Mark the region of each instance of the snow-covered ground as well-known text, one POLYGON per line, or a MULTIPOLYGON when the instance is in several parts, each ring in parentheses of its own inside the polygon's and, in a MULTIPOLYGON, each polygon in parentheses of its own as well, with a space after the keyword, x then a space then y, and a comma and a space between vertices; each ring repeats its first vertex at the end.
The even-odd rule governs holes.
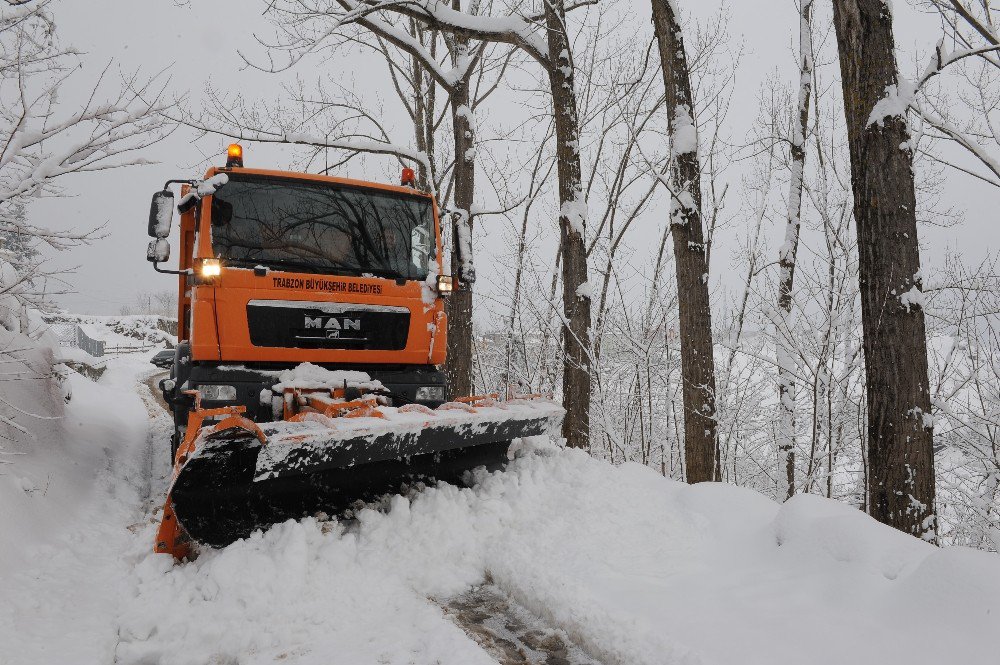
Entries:
POLYGON ((798 496, 781 507, 758 493, 722 484, 682 485, 637 465, 612 466, 543 441, 529 441, 507 472, 482 476, 473 488, 442 487, 391 500, 387 511, 363 510, 353 522, 288 522, 182 565, 152 551, 155 511, 165 484, 167 419, 143 395, 142 378, 152 370, 143 355, 111 359, 99 385, 76 377, 65 418, 66 442, 45 441, 26 463, 0 468, 0 663, 248 664, 491 663, 495 661, 449 618, 442 605, 486 579, 603 663, 997 663, 1000 628, 1000 556, 961 548, 939 549, 889 529, 845 505, 812 496, 798 496))
POLYGON ((121 592, 132 567, 121 555, 132 547, 137 536, 128 528, 149 512, 151 471, 149 411, 142 398, 141 377, 154 371, 145 355, 109 359, 100 383, 95 383, 74 372, 69 373, 73 396, 59 421, 21 420, 36 436, 10 463, 0 469, 0 633, 0 663, 12 665, 22 663, 112 663, 117 645, 121 592))

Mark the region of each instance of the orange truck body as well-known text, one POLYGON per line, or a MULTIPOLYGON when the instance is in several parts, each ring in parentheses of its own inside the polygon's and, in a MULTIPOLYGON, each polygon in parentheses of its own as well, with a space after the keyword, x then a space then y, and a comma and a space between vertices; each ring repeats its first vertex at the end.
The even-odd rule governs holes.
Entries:
MULTIPOLYGON (((249 268, 222 265, 220 275, 208 283, 198 279, 194 269, 200 260, 214 257, 211 236, 211 205, 201 205, 180 216, 179 269, 188 273, 180 275, 178 297, 178 340, 190 342, 193 362, 274 363, 293 365, 304 362, 345 366, 389 364, 415 366, 442 365, 445 361, 447 327, 443 301, 434 291, 433 303, 424 302, 427 285, 420 282, 379 277, 328 275, 271 269, 262 274, 249 268), (250 336, 248 305, 255 301, 379 305, 406 309, 410 313, 405 348, 398 350, 371 350, 336 348, 291 348, 253 345, 250 336)), ((432 196, 409 187, 396 186, 321 175, 241 168, 209 168, 205 178, 236 171, 247 176, 260 176, 389 192, 427 199, 433 207, 437 273, 442 274, 442 245, 438 212, 432 196)))

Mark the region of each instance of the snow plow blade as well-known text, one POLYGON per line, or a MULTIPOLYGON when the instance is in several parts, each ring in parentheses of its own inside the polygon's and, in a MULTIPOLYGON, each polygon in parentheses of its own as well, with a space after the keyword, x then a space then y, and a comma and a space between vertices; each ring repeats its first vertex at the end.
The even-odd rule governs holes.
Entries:
POLYGON ((213 546, 223 546, 271 524, 320 512, 337 513, 358 502, 399 490, 402 483, 460 480, 465 471, 484 465, 492 469, 503 467, 511 439, 543 434, 557 428, 565 411, 557 404, 544 398, 491 403, 488 407, 453 402, 433 410, 414 405, 397 409, 387 407, 366 411, 362 417, 332 417, 319 413, 304 413, 291 420, 259 424, 222 423, 202 429, 183 462, 178 464, 168 498, 156 551, 168 551, 179 557, 186 553, 189 539, 213 546), (163 537, 165 525, 177 531, 176 537, 163 537))

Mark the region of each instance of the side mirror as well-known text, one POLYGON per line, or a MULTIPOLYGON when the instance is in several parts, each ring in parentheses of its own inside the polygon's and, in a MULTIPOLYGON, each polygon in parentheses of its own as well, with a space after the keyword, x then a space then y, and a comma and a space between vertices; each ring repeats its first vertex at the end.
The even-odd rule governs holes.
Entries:
POLYGON ((166 189, 153 195, 150 210, 148 224, 148 235, 153 238, 163 239, 169 237, 171 226, 174 207, 174 196, 172 191, 166 189))
POLYGON ((169 241, 165 238, 158 238, 150 241, 147 250, 147 261, 155 263, 161 263, 169 260, 170 252, 170 246, 169 241))

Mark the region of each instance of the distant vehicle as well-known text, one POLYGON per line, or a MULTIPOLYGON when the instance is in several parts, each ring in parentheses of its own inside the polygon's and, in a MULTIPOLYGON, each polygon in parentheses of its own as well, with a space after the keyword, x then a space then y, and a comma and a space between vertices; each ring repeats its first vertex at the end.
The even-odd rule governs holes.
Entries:
POLYGON ((175 353, 174 349, 164 349, 155 354, 150 360, 151 363, 160 368, 169 370, 172 366, 174 361, 175 353))

